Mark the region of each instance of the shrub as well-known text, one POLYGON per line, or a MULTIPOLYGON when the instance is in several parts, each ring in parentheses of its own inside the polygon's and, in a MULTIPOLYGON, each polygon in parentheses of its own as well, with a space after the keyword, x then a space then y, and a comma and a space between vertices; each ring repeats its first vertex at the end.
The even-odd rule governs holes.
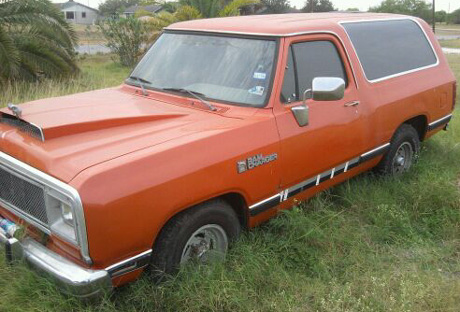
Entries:
POLYGON ((103 35, 107 41, 107 45, 117 56, 121 65, 132 67, 136 64, 143 52, 143 48, 148 38, 146 27, 143 22, 133 17, 128 18, 114 19, 108 19, 98 24, 99 29, 100 28, 103 35))

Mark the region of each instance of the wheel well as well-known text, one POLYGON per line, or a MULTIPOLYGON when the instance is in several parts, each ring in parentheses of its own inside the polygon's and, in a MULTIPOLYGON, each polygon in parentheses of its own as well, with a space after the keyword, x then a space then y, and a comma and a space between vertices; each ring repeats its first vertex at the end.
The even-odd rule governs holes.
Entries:
MULTIPOLYGON (((238 193, 227 193, 216 197, 212 198, 202 202, 202 203, 214 200, 222 200, 228 203, 235 212, 236 213, 241 226, 241 228, 247 228, 248 222, 248 213, 246 201, 242 195, 238 193)), ((155 246, 158 239, 163 231, 171 221, 179 215, 197 206, 199 204, 192 206, 185 209, 172 216, 164 223, 162 227, 157 234, 153 243, 153 246, 155 246)))
POLYGON ((417 132, 419 136, 420 141, 424 140, 427 129, 427 120, 426 116, 422 115, 421 115, 414 117, 404 122, 404 124, 408 124, 412 126, 417 132))
POLYGON ((247 227, 248 216, 247 211, 247 206, 246 202, 244 198, 241 194, 237 193, 227 193, 216 198, 220 198, 227 202, 234 210, 236 213, 242 227, 243 228, 247 227))
POLYGON ((241 194, 237 193, 227 193, 209 199, 192 206, 185 208, 169 218, 167 222, 163 226, 163 228, 176 217, 181 214, 203 203, 215 200, 222 200, 226 202, 236 213, 241 226, 243 228, 247 227, 248 219, 247 206, 246 202, 244 198, 241 194))

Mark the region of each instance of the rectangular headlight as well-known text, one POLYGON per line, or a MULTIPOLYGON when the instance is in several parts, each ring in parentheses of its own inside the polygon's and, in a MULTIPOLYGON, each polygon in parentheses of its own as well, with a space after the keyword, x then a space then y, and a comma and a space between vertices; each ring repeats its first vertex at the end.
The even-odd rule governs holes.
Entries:
POLYGON ((57 235, 69 242, 75 245, 78 245, 77 227, 75 221, 75 210, 72 205, 72 201, 64 195, 61 194, 52 190, 48 190, 47 193, 46 206, 50 230, 57 235))

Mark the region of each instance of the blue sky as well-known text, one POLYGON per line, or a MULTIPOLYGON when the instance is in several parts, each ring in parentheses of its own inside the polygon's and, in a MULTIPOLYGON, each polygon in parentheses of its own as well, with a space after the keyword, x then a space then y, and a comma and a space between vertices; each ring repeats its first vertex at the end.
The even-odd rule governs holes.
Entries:
MULTIPOLYGON (((370 6, 374 6, 379 4, 382 0, 332 0, 333 5, 339 9, 344 10, 350 7, 357 7, 361 10, 367 10, 370 6)), ((451 12, 459 8, 460 8, 460 0, 436 0, 436 10, 442 10, 449 11, 449 3, 451 12)), ((97 8, 100 3, 104 2, 104 0, 73 0, 83 4, 88 5, 92 7, 97 8)), ((304 7, 305 0, 290 0, 291 4, 299 8, 304 7)), ((65 2, 65 0, 53 0, 51 1, 57 3, 61 2, 65 2)))

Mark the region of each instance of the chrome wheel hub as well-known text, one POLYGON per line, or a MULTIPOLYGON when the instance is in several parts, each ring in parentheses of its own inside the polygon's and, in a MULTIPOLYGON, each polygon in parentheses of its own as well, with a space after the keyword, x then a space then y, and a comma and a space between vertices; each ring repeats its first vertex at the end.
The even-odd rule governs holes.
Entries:
POLYGON ((396 153, 393 159, 392 168, 393 174, 399 174, 409 169, 412 163, 413 155, 414 154, 412 146, 409 142, 403 142, 405 143, 401 144, 396 153))
POLYGON ((396 159, 396 163, 398 166, 402 166, 404 164, 405 160, 404 156, 398 156, 396 159))
POLYGON ((190 261, 197 261, 201 263, 206 263, 224 258, 228 247, 228 238, 224 230, 221 226, 214 224, 209 224, 203 226, 193 233, 185 245, 182 254, 180 263, 184 264, 190 261))

